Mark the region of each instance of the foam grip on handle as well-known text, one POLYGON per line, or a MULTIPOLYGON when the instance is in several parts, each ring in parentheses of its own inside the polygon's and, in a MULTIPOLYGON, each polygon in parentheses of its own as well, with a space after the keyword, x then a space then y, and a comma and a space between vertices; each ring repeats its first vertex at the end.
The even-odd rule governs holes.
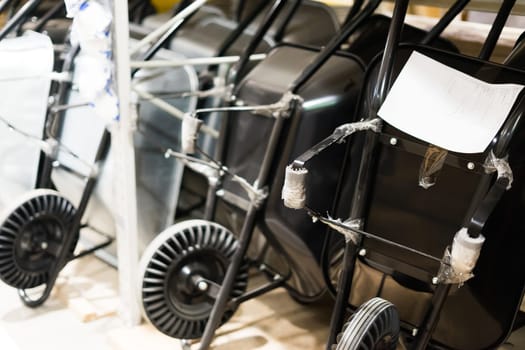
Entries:
POLYGON ((181 149, 183 153, 191 154, 195 152, 195 147, 197 138, 197 134, 199 129, 202 122, 201 120, 190 115, 185 115, 183 118, 181 132, 181 149))
POLYGON ((295 169, 290 165, 286 168, 284 184, 282 190, 282 198, 286 207, 294 209, 300 209, 304 208, 306 200, 306 194, 305 183, 308 170, 304 168, 295 169))
POLYGON ((480 254, 482 246, 486 238, 481 235, 475 238, 470 237, 466 228, 463 228, 455 235, 451 251, 451 258, 450 263, 456 273, 470 274, 475 267, 480 254))

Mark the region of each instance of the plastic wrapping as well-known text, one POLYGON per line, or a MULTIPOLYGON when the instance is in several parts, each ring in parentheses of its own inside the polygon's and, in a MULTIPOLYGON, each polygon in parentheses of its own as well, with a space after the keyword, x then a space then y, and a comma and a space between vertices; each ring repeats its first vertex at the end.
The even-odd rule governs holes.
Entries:
POLYGON ((42 140, 51 83, 51 74, 54 62, 53 46, 49 37, 39 33, 27 31, 23 36, 3 39, 0 43, 0 54, 2 61, 0 68, 0 91, 2 95, 0 102, 0 117, 4 120, 0 124, 0 157, 2 161, 0 165, 0 182, 2 189, 0 196, 0 208, 9 203, 14 198, 34 188, 38 177, 38 167, 41 149, 50 150, 47 144, 42 140))
POLYGON ((452 248, 447 248, 444 255, 438 276, 438 282, 448 284, 457 284, 461 286, 462 284, 474 276, 472 272, 475 267, 481 251, 485 238, 484 236, 480 235, 474 238, 469 236, 467 228, 463 228, 458 231, 453 240, 452 248))
POLYGON ((110 29, 112 21, 112 15, 108 4, 104 1, 89 0, 85 1, 65 0, 68 17, 73 17, 71 29, 71 44, 80 46, 81 50, 75 61, 78 87, 80 93, 94 109, 94 114, 108 123, 118 119, 118 100, 112 86, 113 82, 112 78, 113 72, 110 29))
POLYGON ((94 101, 105 88, 108 82, 111 78, 111 63, 97 55, 90 55, 83 52, 75 59, 75 82, 78 88, 80 95, 85 99, 90 102, 94 101))
POLYGON ((304 168, 295 168, 291 165, 286 167, 284 184, 282 190, 281 198, 284 200, 284 205, 289 208, 294 209, 300 209, 304 208, 306 200, 306 191, 305 187, 306 177, 308 173, 308 170, 304 168))
POLYGON ((350 229, 351 227, 358 229, 361 227, 361 221, 360 219, 341 221, 341 219, 335 219, 328 217, 329 220, 323 220, 322 222, 324 223, 334 230, 340 233, 345 237, 345 241, 351 241, 353 244, 358 245, 361 237, 361 235, 350 229), (344 225, 350 227, 346 228, 340 225, 344 225))
POLYGON ((484 166, 487 173, 497 172, 497 178, 506 178, 510 181, 507 186, 507 190, 512 187, 513 179, 513 173, 507 160, 508 159, 497 158, 492 151, 491 151, 484 166))
POLYGON ((338 131, 343 133, 343 138, 348 136, 358 131, 362 131, 371 130, 375 132, 380 132, 382 124, 381 119, 377 118, 369 120, 351 123, 344 124, 336 128, 336 132, 338 131))
POLYGON ((419 184, 422 188, 427 189, 434 185, 435 185, 438 176, 445 162, 448 151, 442 148, 433 145, 429 145, 419 171, 419 184))
POLYGON ((99 54, 105 54, 111 51, 111 40, 109 31, 112 20, 111 12, 106 7, 94 0, 83 1, 72 14, 73 20, 71 28, 71 40, 72 44, 79 44, 82 50, 90 55, 99 54))
POLYGON ((181 132, 181 148, 183 153, 191 154, 195 152, 195 148, 197 139, 197 134, 202 123, 202 120, 199 119, 190 114, 186 114, 183 118, 181 132))

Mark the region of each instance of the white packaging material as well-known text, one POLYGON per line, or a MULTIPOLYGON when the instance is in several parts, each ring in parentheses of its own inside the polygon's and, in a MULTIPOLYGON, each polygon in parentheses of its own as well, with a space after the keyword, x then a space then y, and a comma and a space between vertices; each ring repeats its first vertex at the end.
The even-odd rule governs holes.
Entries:
POLYGON ((458 231, 454 238, 453 244, 451 250, 450 264, 455 272, 460 275, 469 275, 476 265, 483 244, 485 240, 484 236, 480 235, 476 238, 470 237, 466 228, 463 228, 458 231))
POLYGON ((105 59, 104 55, 98 54, 92 55, 86 54, 82 51, 75 60, 75 81, 81 96, 89 102, 93 102, 107 87, 108 82, 111 78, 111 62, 105 59))
MULTIPOLYGON (((22 37, 10 38, 0 41, 0 93, 2 97, 0 101, 0 116, 16 128, 36 138, 42 138, 46 114, 54 59, 52 43, 48 36, 33 32, 26 32, 22 37)), ((9 130, 5 124, 0 123, 0 183, 2 190, 0 196, 0 206, 15 197, 35 187, 36 182, 41 145, 30 141, 19 133, 9 130)))
POLYGON ((306 198, 306 194, 305 183, 308 172, 307 168, 294 169, 292 165, 288 165, 286 169, 285 174, 285 178, 281 196, 283 200, 286 207, 294 209, 301 209, 305 206, 306 198))
POLYGON ((73 22, 71 28, 71 42, 74 44, 79 44, 84 53, 97 54, 109 54, 111 51, 111 40, 109 31, 112 19, 110 11, 95 1, 85 1, 80 6, 78 11, 74 16, 73 22))
POLYGON ((181 148, 183 153, 191 154, 195 152, 195 146, 197 139, 197 134, 199 129, 202 122, 200 119, 196 118, 189 114, 185 114, 183 118, 182 126, 181 131, 181 148))
POLYGON ((66 9, 66 17, 71 18, 75 17, 76 15, 80 10, 81 5, 87 1, 85 0, 64 0, 65 5, 66 9))
POLYGON ((103 93, 99 95, 93 100, 93 106, 96 116, 104 120, 108 125, 119 118, 118 99, 115 93, 111 90, 108 90, 103 93))

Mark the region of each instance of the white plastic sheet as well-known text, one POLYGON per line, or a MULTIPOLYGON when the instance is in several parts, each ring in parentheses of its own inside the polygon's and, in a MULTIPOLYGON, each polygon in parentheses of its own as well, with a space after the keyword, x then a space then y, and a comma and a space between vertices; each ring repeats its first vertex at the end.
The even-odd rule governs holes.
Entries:
MULTIPOLYGON (((51 40, 45 35, 33 32, 27 32, 22 37, 0 40, 0 97, 0 116, 16 128, 41 139, 43 133, 54 59, 51 40)), ((28 141, 26 137, 10 130, 4 124, 0 124, 0 182, 2 190, 0 194, 0 207, 13 198, 33 188, 36 183, 40 150, 39 144, 28 141)))

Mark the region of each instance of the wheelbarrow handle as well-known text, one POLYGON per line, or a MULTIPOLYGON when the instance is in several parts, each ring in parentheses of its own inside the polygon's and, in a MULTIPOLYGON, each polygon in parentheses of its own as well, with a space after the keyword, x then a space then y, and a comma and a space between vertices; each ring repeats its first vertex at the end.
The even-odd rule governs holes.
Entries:
POLYGON ((352 123, 344 124, 336 128, 332 134, 306 151, 294 160, 292 166, 295 168, 305 168, 306 163, 332 145, 336 143, 341 143, 348 137, 356 132, 361 131, 371 130, 375 132, 379 132, 381 128, 382 122, 380 118, 376 118, 371 120, 352 123))

